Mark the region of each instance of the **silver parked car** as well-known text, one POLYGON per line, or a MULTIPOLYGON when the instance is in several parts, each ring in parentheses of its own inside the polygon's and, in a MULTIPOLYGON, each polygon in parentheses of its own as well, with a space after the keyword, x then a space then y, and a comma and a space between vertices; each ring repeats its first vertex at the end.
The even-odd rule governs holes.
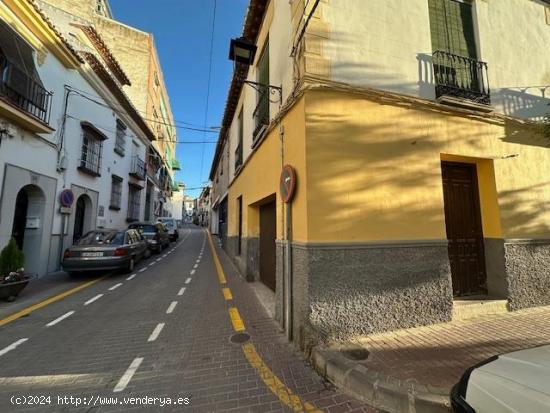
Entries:
POLYGON ((177 220, 173 218, 168 217, 164 217, 158 219, 159 222, 165 225, 166 229, 167 228, 170 239, 170 241, 174 242, 178 240, 179 236, 177 220))
POLYGON ((140 222, 136 223, 129 224, 129 229, 135 229, 139 231, 147 241, 147 244, 150 250, 159 253, 165 248, 169 246, 170 242, 169 236, 168 232, 166 228, 162 223, 157 223, 140 222))
POLYGON ((137 230, 131 229, 127 230, 98 230, 90 231, 81 238, 71 247, 65 250, 62 263, 63 269, 72 275, 79 272, 90 271, 121 269, 132 271, 137 262, 148 255, 147 244, 144 238, 137 230))

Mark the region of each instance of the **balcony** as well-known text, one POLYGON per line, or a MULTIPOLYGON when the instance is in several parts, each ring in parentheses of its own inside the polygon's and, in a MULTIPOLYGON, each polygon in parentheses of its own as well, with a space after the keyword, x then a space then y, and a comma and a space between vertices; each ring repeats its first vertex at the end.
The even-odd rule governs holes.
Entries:
POLYGON ((461 100, 471 101, 480 108, 491 105, 489 82, 488 79, 488 68, 487 63, 470 58, 442 51, 435 51, 433 54, 433 61, 436 95, 437 99, 442 101, 449 100, 455 104, 461 100))
POLYGON ((181 170, 181 166, 178 160, 176 159, 172 159, 170 163, 171 165, 171 169, 173 170, 177 170, 177 171, 181 170))
POLYGON ((145 180, 146 173, 146 169, 145 162, 137 156, 132 157, 132 163, 129 175, 134 177, 140 180, 145 180))
POLYGON ((0 96, 10 107, 2 105, 2 112, 9 118, 20 121, 22 125, 33 131, 41 133, 53 131, 48 125, 50 116, 50 110, 52 94, 51 92, 46 91, 44 87, 29 76, 25 72, 14 65, 4 58, 0 57, 0 68, 1 72, 0 81, 0 96), (13 107, 18 109, 23 112, 25 116, 21 117, 13 107))
POLYGON ((270 116, 269 111, 270 107, 269 102, 270 104, 269 97, 270 93, 269 88, 264 87, 262 91, 260 89, 258 103, 253 113, 253 115, 255 126, 253 133, 253 142, 255 142, 262 137, 269 124, 270 120, 270 116))

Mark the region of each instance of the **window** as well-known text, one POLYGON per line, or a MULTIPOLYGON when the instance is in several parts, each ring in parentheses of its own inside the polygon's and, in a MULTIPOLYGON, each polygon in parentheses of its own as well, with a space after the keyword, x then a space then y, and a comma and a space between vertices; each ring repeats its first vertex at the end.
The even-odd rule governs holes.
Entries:
POLYGON ((113 174, 112 179, 111 194, 110 205, 109 209, 116 210, 121 210, 122 185, 123 179, 113 174))
POLYGON ((237 251, 237 255, 241 255, 242 249, 242 238, 243 232, 242 211, 242 195, 237 198, 238 228, 238 240, 237 251))
POLYGON ((238 142, 237 147, 235 153, 235 170, 237 170, 243 163, 243 137, 244 133, 243 128, 243 109, 241 109, 238 119, 238 142))
POLYGON ((259 59, 257 66, 257 82, 261 85, 257 93, 257 105, 254 111, 253 116, 255 120, 255 129, 253 135, 254 140, 260 137, 265 128, 269 124, 270 118, 269 110, 270 108, 269 101, 270 94, 269 87, 266 86, 270 84, 269 61, 269 40, 266 40, 266 44, 259 59))
POLYGON ((545 13, 546 21, 547 25, 550 25, 550 6, 546 6, 548 7, 545 7, 545 13))
POLYGON ((160 82, 158 76, 158 74, 155 70, 154 75, 154 84, 158 87, 160 86, 160 82))
POLYGON ((129 187, 128 213, 127 217, 127 221, 138 221, 140 217, 140 208, 141 188, 135 185, 130 184, 129 187))
POLYGON ((106 137, 92 125, 83 121, 82 126, 83 136, 80 165, 77 169, 94 176, 100 176, 102 149, 102 144, 106 137))
POLYGON ((116 134, 115 149, 114 149, 119 155, 124 156, 125 152, 126 139, 126 131, 127 127, 126 126, 123 122, 118 119, 117 118, 116 125, 116 134))

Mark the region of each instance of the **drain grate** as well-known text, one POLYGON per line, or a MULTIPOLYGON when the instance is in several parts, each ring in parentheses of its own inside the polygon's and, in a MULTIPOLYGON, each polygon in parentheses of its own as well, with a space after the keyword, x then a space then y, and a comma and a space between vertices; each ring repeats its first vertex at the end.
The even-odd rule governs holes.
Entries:
POLYGON ((239 333, 232 335, 230 338, 230 342, 234 344, 241 344, 245 343, 250 340, 250 335, 246 333, 239 333))
POLYGON ((363 361, 368 359, 370 352, 365 349, 358 348, 356 349, 350 349, 342 351, 342 352, 346 358, 356 361, 363 361))

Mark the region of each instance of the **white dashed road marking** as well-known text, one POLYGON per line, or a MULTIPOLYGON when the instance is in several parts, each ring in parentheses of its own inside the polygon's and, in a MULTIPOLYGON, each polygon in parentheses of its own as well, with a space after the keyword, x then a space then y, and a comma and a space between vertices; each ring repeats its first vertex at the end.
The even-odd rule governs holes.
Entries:
POLYGON ((96 301, 104 295, 105 294, 99 294, 94 297, 90 299, 84 303, 85 306, 90 304, 96 301))
POLYGON ((136 277, 137 274, 133 273, 135 274, 133 274, 128 277, 127 276, 127 280, 131 280, 136 277))
POLYGON ((67 318, 71 316, 71 315, 75 313, 75 311, 71 311, 61 316, 47 324, 46 323, 46 327, 50 327, 55 325, 67 318))
POLYGON ((148 342, 151 342, 156 340, 161 332, 165 325, 165 323, 159 323, 154 330, 148 339, 148 342))
POLYGON ((156 262, 159 262, 163 259, 159 258, 158 258, 157 257, 156 262))
POLYGON ((28 340, 28 338, 24 338, 19 340, 18 340, 1 350, 0 351, 0 356, 2 356, 10 351, 14 350, 16 348, 28 340))
POLYGON ((111 291, 112 291, 123 285, 122 283, 117 283, 119 284, 116 284, 108 289, 111 291))
POLYGON ((195 264, 193 268, 195 269, 198 268, 198 264, 195 264))
POLYGON ((166 311, 167 314, 171 314, 174 310, 176 306, 178 303, 177 301, 173 301, 170 305, 166 311))
POLYGON ((164 258, 166 258, 168 254, 164 254, 163 257, 164 258))
POLYGON ((196 270, 193 269, 190 273, 190 275, 194 275, 196 271, 196 270))
POLYGON ((115 387, 113 391, 116 392, 120 392, 124 390, 141 364, 144 358, 135 358, 129 367, 119 381, 115 387))
POLYGON ((192 278, 190 277, 186 279, 185 284, 189 284, 191 282, 192 278))
POLYGON ((146 268, 143 268, 139 270, 139 272, 143 272, 146 271, 146 268))
POLYGON ((184 286, 183 289, 182 287, 178 293, 178 296, 182 296, 184 293, 186 289, 184 286))

